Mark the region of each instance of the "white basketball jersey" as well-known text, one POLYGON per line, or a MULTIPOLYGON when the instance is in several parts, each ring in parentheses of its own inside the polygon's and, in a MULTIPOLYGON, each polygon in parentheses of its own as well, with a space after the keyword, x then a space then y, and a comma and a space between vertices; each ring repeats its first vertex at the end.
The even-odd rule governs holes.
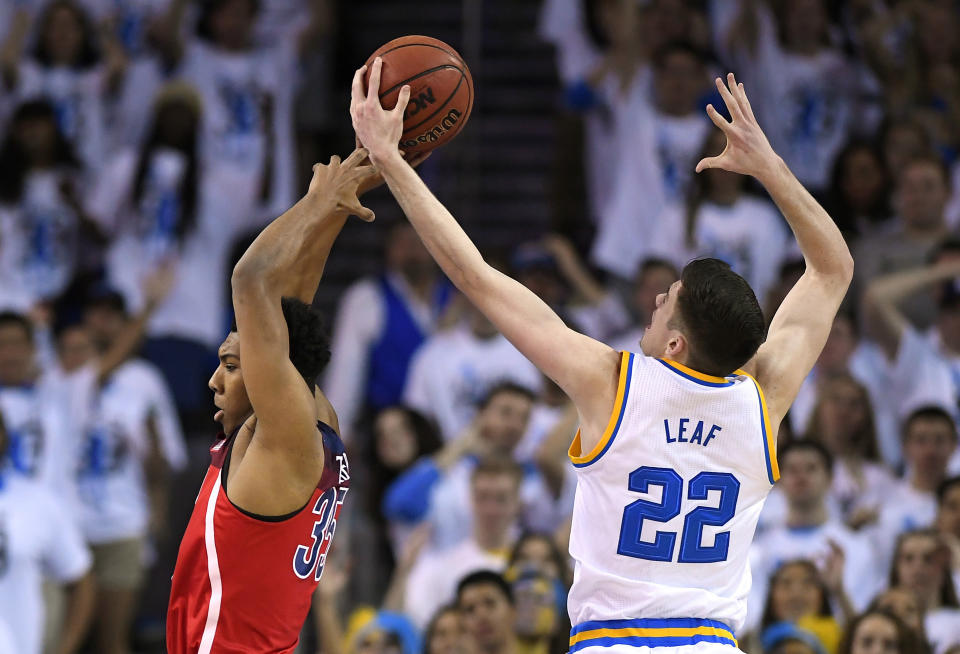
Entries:
POLYGON ((677 363, 624 352, 614 410, 604 435, 592 452, 581 454, 579 433, 569 450, 578 478, 569 551, 576 562, 574 582, 567 601, 573 629, 571 652, 599 644, 681 645, 701 640, 730 644, 745 620, 750 578, 748 552, 765 497, 779 474, 775 458, 775 435, 771 433, 762 391, 753 378, 741 370, 726 378, 707 376, 677 363))

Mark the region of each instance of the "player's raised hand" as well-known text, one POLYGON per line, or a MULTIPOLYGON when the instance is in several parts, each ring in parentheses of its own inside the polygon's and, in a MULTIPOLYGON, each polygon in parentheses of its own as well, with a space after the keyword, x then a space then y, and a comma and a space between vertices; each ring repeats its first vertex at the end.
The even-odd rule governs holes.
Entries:
POLYGON ((378 174, 372 165, 363 165, 369 155, 365 148, 358 148, 345 160, 341 161, 337 155, 332 156, 328 165, 314 164, 313 175, 307 194, 322 193, 336 201, 337 210, 348 215, 355 215, 367 222, 373 221, 375 217, 374 212, 361 204, 358 198, 362 188, 368 185, 378 174))
POLYGON ((711 104, 707 106, 707 113, 711 120, 726 136, 726 147, 720 155, 702 159, 695 168, 698 173, 709 168, 718 168, 737 173, 759 177, 765 172, 772 170, 777 157, 756 119, 746 95, 742 83, 738 84, 733 73, 728 73, 726 85, 720 78, 716 78, 716 84, 732 120, 728 123, 711 104))
POLYGON ((380 103, 378 94, 379 90, 382 65, 382 59, 377 57, 372 64, 367 89, 363 89, 363 76, 368 67, 364 66, 355 72, 352 85, 350 113, 354 129, 359 140, 369 152, 372 160, 376 165, 377 159, 398 152, 398 146, 403 129, 403 114, 410 98, 410 86, 404 85, 400 90, 396 106, 390 110, 385 110, 380 103))

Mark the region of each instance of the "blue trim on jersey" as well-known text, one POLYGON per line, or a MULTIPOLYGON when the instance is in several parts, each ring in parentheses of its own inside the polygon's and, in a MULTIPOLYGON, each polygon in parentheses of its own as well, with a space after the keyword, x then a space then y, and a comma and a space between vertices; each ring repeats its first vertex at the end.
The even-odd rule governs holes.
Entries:
POLYGON ((673 366, 661 359, 656 359, 660 363, 670 370, 683 377, 693 382, 703 386, 718 388, 731 386, 735 383, 732 381, 726 381, 722 383, 716 382, 712 382, 696 378, 673 366))
POLYGON ((713 635, 695 635, 687 637, 624 637, 620 638, 606 637, 581 641, 571 646, 568 652, 573 653, 589 647, 607 647, 617 645, 621 645, 637 647, 677 647, 695 644, 699 642, 709 642, 737 647, 734 640, 713 635))
POLYGON ((571 635, 598 629, 616 629, 633 628, 666 629, 710 627, 724 630, 732 633, 732 629, 727 625, 721 622, 707 619, 687 618, 665 618, 663 619, 628 619, 593 621, 589 621, 578 624, 571 629, 571 635))
POLYGON ((761 426, 761 432, 765 457, 765 462, 768 479, 771 485, 775 484, 776 480, 774 476, 771 464, 771 458, 770 449, 768 443, 766 417, 765 419, 766 412, 763 399, 758 385, 754 380, 754 385, 756 390, 760 412, 761 426))
POLYGON ((574 467, 580 468, 588 466, 601 458, 612 445, 617 435, 624 416, 629 394, 632 377, 632 373, 635 356, 633 352, 629 353, 627 363, 628 367, 620 409, 616 424, 606 444, 600 453, 587 462, 581 463, 573 463, 574 467))

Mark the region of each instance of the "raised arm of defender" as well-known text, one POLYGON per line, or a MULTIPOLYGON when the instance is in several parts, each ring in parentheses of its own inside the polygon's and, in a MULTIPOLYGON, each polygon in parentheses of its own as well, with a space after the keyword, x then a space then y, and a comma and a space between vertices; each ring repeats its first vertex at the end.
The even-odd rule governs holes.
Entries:
POLYGON ((362 79, 365 68, 358 70, 353 80, 351 114, 358 137, 430 253, 453 283, 470 299, 525 356, 562 388, 578 407, 585 439, 594 434, 598 440, 606 425, 616 396, 620 358, 613 349, 572 330, 539 298, 522 285, 486 264, 479 252, 452 216, 436 198, 402 157, 397 147, 402 129, 402 109, 407 105, 402 91, 398 104, 399 110, 385 111, 378 100, 381 61, 377 60, 372 66, 368 90, 363 88, 362 79))
POLYGON ((778 424, 795 398, 801 384, 812 368, 826 341, 836 313, 845 295, 853 275, 853 260, 840 232, 828 214, 804 188, 769 144, 753 113, 742 84, 738 84, 731 72, 726 85, 719 78, 715 81, 732 119, 729 123, 710 105, 707 110, 709 117, 726 135, 727 145, 719 156, 706 158, 697 164, 697 172, 714 167, 752 176, 762 183, 787 220, 797 240, 806 263, 806 270, 780 306, 771 323, 767 339, 749 365, 764 389, 772 422, 778 424))

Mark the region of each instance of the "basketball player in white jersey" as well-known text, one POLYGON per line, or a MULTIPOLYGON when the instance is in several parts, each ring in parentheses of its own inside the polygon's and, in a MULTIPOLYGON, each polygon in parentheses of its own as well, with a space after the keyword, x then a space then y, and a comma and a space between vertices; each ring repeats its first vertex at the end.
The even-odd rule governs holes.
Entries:
MULTIPOLYGON (((567 603, 572 623, 571 652, 591 650, 599 654, 639 647, 670 647, 687 651, 734 650, 734 634, 743 624, 750 581, 747 553, 765 496, 778 475, 774 446, 777 428, 820 352, 852 276, 853 260, 835 224, 773 151, 756 120, 743 89, 731 75, 716 83, 733 121, 728 122, 711 106, 707 114, 727 138, 722 154, 699 161, 697 172, 713 167, 753 176, 764 185, 790 224, 806 260, 806 271, 777 310, 767 333, 759 304, 747 283, 718 260, 691 261, 659 301, 641 342, 642 354, 621 353, 569 329, 543 302, 521 285, 487 265, 471 241, 396 150, 401 131, 401 113, 383 110, 377 97, 380 63, 374 62, 368 94, 362 87, 363 68, 354 77, 351 115, 358 136, 416 230, 445 273, 512 343, 563 389, 579 409, 581 428, 569 451, 578 475, 570 548, 577 569, 567 603)), ((622 238, 647 238, 645 234, 624 234, 622 238)))

